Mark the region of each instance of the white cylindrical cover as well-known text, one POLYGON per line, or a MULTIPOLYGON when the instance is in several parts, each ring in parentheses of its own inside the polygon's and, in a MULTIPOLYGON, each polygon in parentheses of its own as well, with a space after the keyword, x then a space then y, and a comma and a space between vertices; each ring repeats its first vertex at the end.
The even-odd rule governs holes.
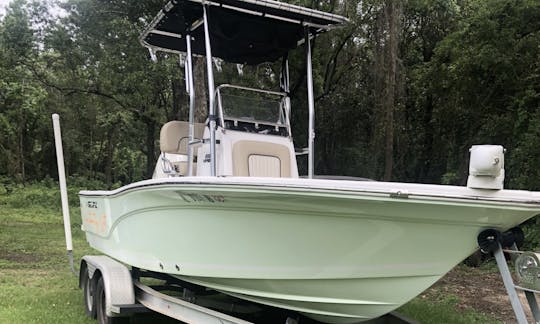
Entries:
POLYGON ((469 174, 475 176, 486 176, 497 177, 501 174, 501 170, 504 169, 504 148, 500 145, 473 145, 470 150, 470 155, 469 174))

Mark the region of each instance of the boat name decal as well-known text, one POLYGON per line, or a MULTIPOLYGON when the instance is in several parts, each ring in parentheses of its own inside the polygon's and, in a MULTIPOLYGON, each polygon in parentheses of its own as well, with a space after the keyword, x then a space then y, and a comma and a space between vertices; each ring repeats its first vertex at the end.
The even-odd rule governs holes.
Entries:
POLYGON ((224 203, 225 201, 225 197, 221 195, 200 194, 198 193, 188 193, 179 191, 175 191, 181 199, 182 199, 187 203, 197 203, 201 202, 218 203, 224 203))
POLYGON ((398 190, 390 193, 390 198, 409 198, 409 192, 406 190, 398 190))
POLYGON ((98 206, 97 201, 88 201, 87 203, 87 207, 90 208, 96 208, 97 210, 98 206))

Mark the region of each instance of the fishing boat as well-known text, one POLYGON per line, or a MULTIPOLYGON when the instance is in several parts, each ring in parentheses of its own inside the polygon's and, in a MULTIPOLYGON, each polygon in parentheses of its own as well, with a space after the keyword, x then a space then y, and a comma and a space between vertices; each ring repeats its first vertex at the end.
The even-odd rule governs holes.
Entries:
POLYGON ((140 40, 154 59, 162 52, 184 55, 185 77, 190 99, 189 121, 171 121, 162 126, 160 137, 161 153, 152 179, 136 182, 111 191, 80 191, 83 230, 90 245, 99 251, 131 267, 172 275, 179 279, 246 300, 299 312, 316 320, 329 323, 355 323, 373 319, 392 311, 418 295, 478 248, 477 235, 485 229, 505 231, 540 213, 540 193, 504 189, 504 149, 496 145, 472 147, 468 186, 453 186, 372 181, 337 177, 330 179, 314 176, 314 124, 315 116, 311 62, 311 42, 317 35, 348 23, 347 19, 336 15, 270 0, 178 0, 167 3, 141 35, 140 40), (307 148, 295 149, 290 122, 288 52, 298 47, 305 48, 309 119, 307 148), (254 64, 281 61, 280 88, 272 91, 225 84, 215 87, 213 75, 215 59, 238 64, 254 64), (192 56, 206 56, 208 87, 208 117, 206 123, 194 123, 195 100, 192 56), (297 156, 307 154, 307 176, 299 177, 297 156))

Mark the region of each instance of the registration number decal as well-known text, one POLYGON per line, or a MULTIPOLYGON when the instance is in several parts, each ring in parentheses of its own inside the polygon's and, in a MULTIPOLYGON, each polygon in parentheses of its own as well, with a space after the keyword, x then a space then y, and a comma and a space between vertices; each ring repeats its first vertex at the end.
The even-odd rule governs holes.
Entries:
POLYGON ((196 193, 189 193, 185 192, 177 191, 178 196, 187 203, 201 203, 205 202, 212 203, 224 203, 225 201, 225 197, 221 195, 202 194, 196 193))

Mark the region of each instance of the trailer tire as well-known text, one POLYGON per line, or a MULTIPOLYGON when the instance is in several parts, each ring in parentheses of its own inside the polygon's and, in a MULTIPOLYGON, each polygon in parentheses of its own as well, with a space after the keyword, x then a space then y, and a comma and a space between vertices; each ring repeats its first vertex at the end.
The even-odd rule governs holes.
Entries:
POLYGON ((129 323, 129 317, 112 317, 107 315, 106 308, 106 300, 105 287, 103 277, 99 277, 99 278, 96 284, 95 293, 96 306, 97 318, 99 324, 114 324, 129 323))
POLYGON ((97 315, 96 309, 95 286, 95 281, 90 278, 88 270, 85 266, 82 276, 82 281, 83 295, 85 307, 85 312, 87 316, 95 320, 97 315))

